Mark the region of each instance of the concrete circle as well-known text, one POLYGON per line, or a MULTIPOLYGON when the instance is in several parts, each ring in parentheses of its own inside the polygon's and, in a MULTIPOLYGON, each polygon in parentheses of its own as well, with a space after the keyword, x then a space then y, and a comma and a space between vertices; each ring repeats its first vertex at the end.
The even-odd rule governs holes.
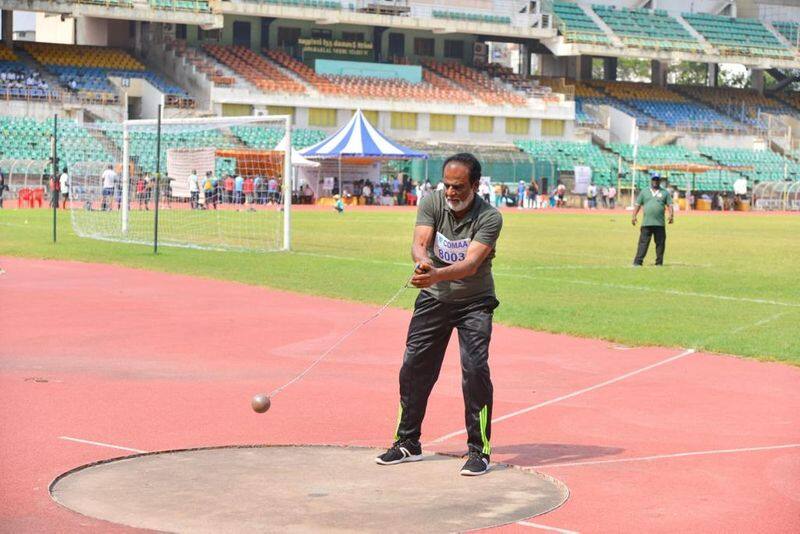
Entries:
POLYGON ((261 446, 196 449, 136 455, 80 467, 57 478, 50 487, 52 498, 62 505, 84 515, 134 527, 173 532, 310 531, 341 532, 350 531, 373 532, 409 531, 420 532, 460 531, 511 523, 550 511, 563 503, 569 495, 565 486, 551 477, 495 463, 488 474, 478 477, 459 476, 462 459, 436 454, 426 456, 423 461, 392 466, 378 466, 373 459, 383 450, 327 446, 261 446))

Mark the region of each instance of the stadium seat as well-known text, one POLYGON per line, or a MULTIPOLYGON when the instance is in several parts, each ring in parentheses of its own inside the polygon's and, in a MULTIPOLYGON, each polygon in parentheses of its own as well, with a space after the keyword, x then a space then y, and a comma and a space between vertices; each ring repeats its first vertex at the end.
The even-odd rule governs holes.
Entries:
POLYGON ((610 39, 598 25, 575 3, 560 1, 555 1, 553 4, 553 9, 556 25, 567 42, 608 46, 612 44, 610 39))
POLYGON ((678 21, 663 10, 637 9, 616 8, 612 6, 594 5, 593 10, 621 39, 626 46, 661 50, 691 52, 698 52, 701 48, 700 44, 678 21))
POLYGON ((770 57, 784 59, 792 58, 795 54, 782 43, 762 24, 760 20, 728 17, 703 13, 684 13, 682 17, 724 55, 736 55, 770 57))

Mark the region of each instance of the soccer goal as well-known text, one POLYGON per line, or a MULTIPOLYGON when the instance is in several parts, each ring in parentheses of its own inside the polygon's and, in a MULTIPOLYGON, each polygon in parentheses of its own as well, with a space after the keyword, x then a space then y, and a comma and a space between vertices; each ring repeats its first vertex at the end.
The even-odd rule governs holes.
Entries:
POLYGON ((95 123, 86 125, 90 135, 99 140, 107 155, 73 163, 70 169, 72 181, 70 195, 71 222, 76 233, 84 237, 134 243, 167 245, 200 248, 263 251, 289 250, 291 245, 292 170, 290 156, 291 116, 250 116, 190 119, 132 120, 121 123, 95 123))

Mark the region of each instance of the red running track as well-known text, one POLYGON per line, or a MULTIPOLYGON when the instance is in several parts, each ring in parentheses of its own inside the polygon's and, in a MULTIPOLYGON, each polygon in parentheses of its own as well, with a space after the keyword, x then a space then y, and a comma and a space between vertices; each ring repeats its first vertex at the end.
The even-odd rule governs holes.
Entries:
MULTIPOLYGON (((255 415, 249 408, 250 396, 287 381, 359 320, 373 314, 374 307, 223 282, 102 265, 0 258, 0 333, 0 530, 8 532, 125 531, 62 509, 51 501, 46 487, 57 475, 80 464, 129 454, 124 450, 62 439, 68 437, 145 451, 246 443, 321 443, 384 446, 390 441, 396 419, 397 375, 409 313, 393 308, 349 339, 303 380, 277 397, 268 415, 255 415)), ((566 482, 571 498, 558 510, 500 530, 536 531, 546 527, 579 532, 800 532, 800 368, 663 348, 621 348, 605 342, 496 326, 492 348, 492 370, 496 393, 494 419, 511 416, 494 424, 493 460, 534 468, 566 482)), ((428 451, 464 452, 463 435, 435 441, 460 429, 464 419, 455 339, 430 403, 424 430, 428 451)))

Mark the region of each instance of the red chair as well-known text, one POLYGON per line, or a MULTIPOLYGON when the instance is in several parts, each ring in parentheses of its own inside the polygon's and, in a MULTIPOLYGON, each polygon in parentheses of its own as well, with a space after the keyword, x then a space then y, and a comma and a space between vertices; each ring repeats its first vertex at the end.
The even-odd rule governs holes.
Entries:
POLYGON ((28 188, 22 188, 17 191, 18 196, 17 201, 17 207, 20 208, 25 204, 30 204, 26 207, 31 207, 31 190, 28 188))

